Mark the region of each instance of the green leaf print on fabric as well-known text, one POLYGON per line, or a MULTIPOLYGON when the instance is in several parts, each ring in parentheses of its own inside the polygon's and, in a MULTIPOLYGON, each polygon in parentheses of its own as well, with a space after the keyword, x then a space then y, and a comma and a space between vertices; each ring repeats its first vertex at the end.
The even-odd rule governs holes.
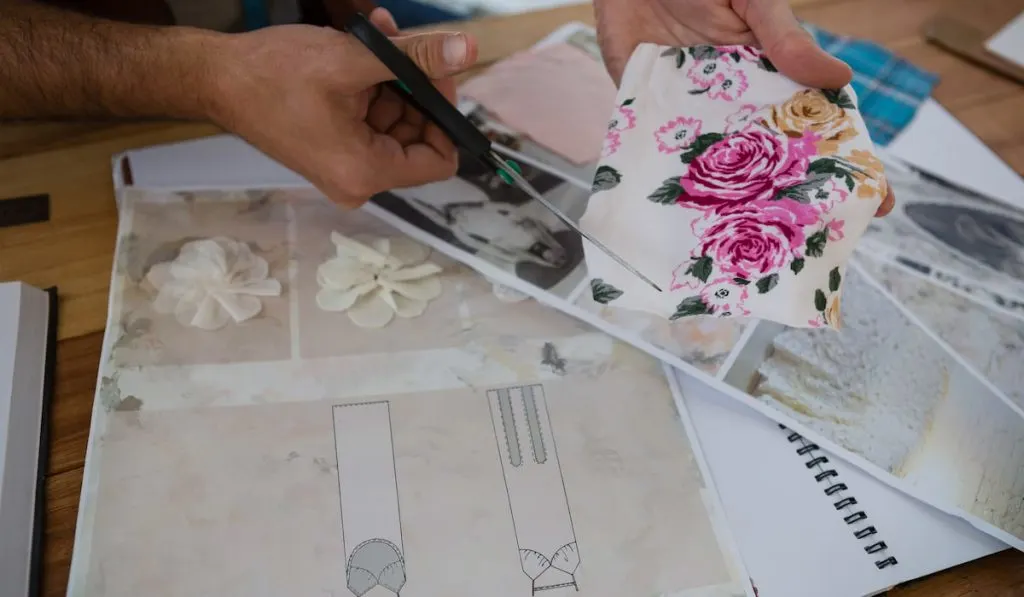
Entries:
POLYGON ((726 137, 720 133, 713 132, 703 134, 697 137, 689 147, 681 154, 680 158, 682 162, 688 164, 705 152, 708 148, 717 143, 726 137))
POLYGON ((759 280, 756 284, 759 293, 764 294, 770 291, 778 284, 779 278, 778 274, 773 273, 759 280))
POLYGON ((674 204, 684 192, 684 190, 680 183, 678 178, 671 178, 666 180, 653 192, 647 197, 650 201, 661 204, 666 205, 674 204))
POLYGON ((601 304, 607 304, 623 295, 623 291, 620 290, 598 278, 591 280, 590 284, 594 301, 601 304))
POLYGON ((695 316, 698 315, 711 314, 712 310, 705 304, 699 295, 695 295, 685 299, 678 304, 675 312, 670 318, 671 321, 677 320, 683 317, 695 316))
POLYGON ((758 67, 768 72, 778 72, 778 70, 770 60, 765 56, 761 56, 757 63, 758 67))
POLYGON ((824 250, 828 239, 828 234, 827 230, 822 230, 813 234, 807 238, 805 246, 805 253, 807 257, 820 257, 824 254, 824 250))
POLYGON ((856 107, 851 97, 845 89, 823 89, 822 91, 828 101, 844 109, 856 110, 856 107))
POLYGON ((691 275, 703 282, 707 282, 713 270, 713 261, 711 257, 707 256, 703 256, 695 259, 685 272, 691 275))
POLYGON ((596 171, 592 187, 592 192, 597 192, 609 190, 615 188, 621 182, 622 178, 621 173, 611 166, 601 165, 596 171))
POLYGON ((814 297, 814 304, 817 311, 822 312, 826 309, 827 303, 826 295, 824 293, 821 289, 816 289, 814 297))

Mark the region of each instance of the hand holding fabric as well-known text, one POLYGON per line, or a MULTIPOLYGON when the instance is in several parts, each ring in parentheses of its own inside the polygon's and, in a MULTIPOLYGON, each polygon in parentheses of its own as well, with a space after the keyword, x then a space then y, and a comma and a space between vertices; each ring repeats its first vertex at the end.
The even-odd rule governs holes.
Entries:
MULTIPOLYGON (((639 44, 648 43, 676 47, 687 47, 705 44, 722 46, 739 45, 760 47, 780 72, 799 84, 814 88, 837 89, 846 86, 852 79, 852 71, 846 64, 823 51, 799 24, 786 0, 595 0, 598 34, 603 56, 612 79, 619 85, 626 64, 639 44)), ((875 215, 885 216, 895 204, 891 189, 875 215)))

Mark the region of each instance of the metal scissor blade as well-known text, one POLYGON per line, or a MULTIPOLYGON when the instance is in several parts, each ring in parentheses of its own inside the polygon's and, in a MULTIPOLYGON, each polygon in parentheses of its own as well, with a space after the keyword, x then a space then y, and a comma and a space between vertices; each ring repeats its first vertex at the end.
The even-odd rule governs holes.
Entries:
POLYGON ((547 209, 572 230, 594 245, 631 273, 648 284, 659 292, 663 291, 657 284, 640 272, 602 243, 580 229, 578 225, 545 198, 537 191, 521 175, 496 153, 492 151, 487 156, 494 166, 507 175, 516 185, 520 189, 547 209))

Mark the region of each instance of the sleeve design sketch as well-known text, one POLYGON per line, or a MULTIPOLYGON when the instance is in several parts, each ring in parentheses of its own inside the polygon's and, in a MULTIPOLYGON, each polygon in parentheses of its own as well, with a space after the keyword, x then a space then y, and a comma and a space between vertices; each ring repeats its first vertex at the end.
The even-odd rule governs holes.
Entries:
POLYGON ((333 413, 341 511, 343 544, 345 549, 347 587, 357 597, 361 597, 379 584, 398 596, 406 581, 405 563, 403 553, 401 525, 389 403, 384 401, 367 403, 333 406, 333 413))
POLYGON ((531 581, 531 595, 544 590, 568 587, 578 590, 576 575, 580 562, 575 535, 545 398, 542 386, 534 384, 488 391, 488 399, 515 532, 522 570, 531 581))

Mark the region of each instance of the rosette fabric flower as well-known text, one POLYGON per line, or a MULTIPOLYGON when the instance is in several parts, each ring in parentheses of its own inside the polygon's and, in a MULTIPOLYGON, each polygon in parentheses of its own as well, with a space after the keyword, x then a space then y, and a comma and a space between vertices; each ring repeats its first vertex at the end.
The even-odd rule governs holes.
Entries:
POLYGON ((677 49, 643 43, 631 57, 624 74, 603 155, 594 178, 593 193, 580 225, 666 290, 659 294, 600 251, 584 244, 594 301, 618 307, 654 313, 673 320, 687 316, 755 317, 798 327, 839 327, 839 296, 847 261, 887 192, 887 182, 851 89, 809 89, 781 75, 759 49, 747 46, 697 46, 677 49), (623 109, 629 109, 628 127, 621 126, 623 109))
POLYGON ((186 242, 173 261, 157 264, 150 269, 146 278, 156 291, 153 307, 157 313, 172 314, 181 324, 206 330, 218 330, 230 322, 241 323, 258 315, 262 309, 261 297, 281 295, 281 282, 269 277, 269 267, 266 260, 254 254, 246 243, 222 237, 186 242))
POLYGON ((380 328, 390 323, 395 317, 410 318, 422 315, 430 301, 440 296, 443 289, 438 275, 443 269, 427 260, 430 250, 406 237, 376 238, 363 242, 332 232, 331 239, 336 248, 336 256, 321 264, 317 271, 317 279, 320 289, 315 299, 322 310, 344 312, 355 325, 366 328, 380 328))

